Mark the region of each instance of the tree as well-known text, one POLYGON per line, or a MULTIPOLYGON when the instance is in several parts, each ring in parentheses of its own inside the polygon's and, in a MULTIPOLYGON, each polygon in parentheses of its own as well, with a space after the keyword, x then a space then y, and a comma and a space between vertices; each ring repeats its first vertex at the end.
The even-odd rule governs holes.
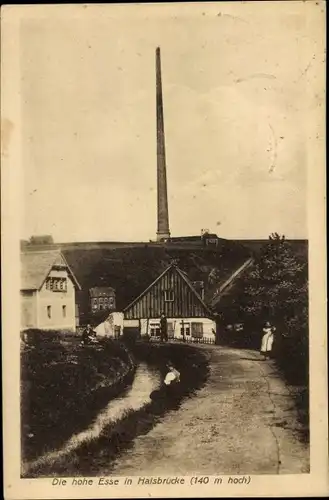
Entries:
POLYGON ((286 241, 284 236, 274 233, 270 235, 268 243, 263 247, 252 268, 242 281, 238 292, 235 298, 235 306, 239 313, 240 319, 258 326, 254 331, 261 333, 261 325, 268 319, 277 326, 277 359, 286 372, 293 371, 295 379, 300 381, 307 376, 308 370, 308 277, 307 262, 303 262, 301 258, 296 255, 291 245, 286 241))
POLYGON ((291 247, 284 237, 275 233, 269 236, 269 240, 262 250, 253 267, 244 279, 240 294, 240 307, 244 315, 261 318, 261 320, 269 319, 287 327, 292 326, 296 316, 305 315, 308 300, 307 293, 307 263, 303 262, 296 256, 291 247))

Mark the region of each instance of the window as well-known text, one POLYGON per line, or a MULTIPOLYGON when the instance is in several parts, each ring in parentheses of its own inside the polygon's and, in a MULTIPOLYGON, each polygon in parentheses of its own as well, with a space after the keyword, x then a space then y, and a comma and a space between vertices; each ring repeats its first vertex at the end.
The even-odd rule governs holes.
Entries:
POLYGON ((65 278, 61 278, 53 277, 51 278, 47 278, 46 283, 46 289, 52 291, 62 291, 66 292, 67 290, 67 279, 65 278))
POLYGON ((47 307, 47 315, 50 320, 51 318, 51 307, 49 304, 47 307))
POLYGON ((159 337, 160 335, 160 324, 158 323, 150 323, 150 330, 149 330, 151 338, 152 337, 159 337))
POLYGON ((103 304, 103 297, 99 297, 99 304, 103 304))
POLYGON ((104 304, 107 304, 108 302, 108 297, 104 297, 104 304))
POLYGON ((174 300, 174 294, 173 290, 165 290, 164 293, 164 298, 165 302, 173 302, 174 300))
POLYGON ((62 308, 62 313, 64 318, 66 318, 66 305, 63 305, 62 308))
POLYGON ((98 306, 97 299, 98 298, 93 298, 92 301, 92 307, 95 311, 96 310, 98 306))

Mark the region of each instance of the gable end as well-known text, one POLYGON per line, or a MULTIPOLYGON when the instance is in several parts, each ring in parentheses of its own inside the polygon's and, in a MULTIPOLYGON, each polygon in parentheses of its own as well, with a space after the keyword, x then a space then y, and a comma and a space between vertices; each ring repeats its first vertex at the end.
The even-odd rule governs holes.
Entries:
POLYGON ((136 299, 128 306, 124 310, 124 315, 125 319, 158 318, 163 311, 166 316, 171 318, 198 317, 210 317, 210 312, 189 281, 176 266, 171 266, 161 275, 136 299))

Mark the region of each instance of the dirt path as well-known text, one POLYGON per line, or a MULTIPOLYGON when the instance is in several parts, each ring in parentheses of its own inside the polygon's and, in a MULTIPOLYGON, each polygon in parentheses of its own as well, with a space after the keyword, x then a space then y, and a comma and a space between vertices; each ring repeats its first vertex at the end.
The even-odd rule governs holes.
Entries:
MULTIPOLYGON (((308 472, 309 464, 308 447, 300 439, 297 412, 289 389, 279 375, 272 361, 263 361, 256 352, 213 346, 202 346, 209 356, 211 370, 207 384, 193 397, 183 402, 179 410, 170 412, 146 435, 136 438, 134 446, 117 459, 110 473, 114 475, 151 475, 178 474, 183 475, 200 474, 297 473, 308 472)), ((110 471, 104 470, 100 473, 105 474, 110 471)))

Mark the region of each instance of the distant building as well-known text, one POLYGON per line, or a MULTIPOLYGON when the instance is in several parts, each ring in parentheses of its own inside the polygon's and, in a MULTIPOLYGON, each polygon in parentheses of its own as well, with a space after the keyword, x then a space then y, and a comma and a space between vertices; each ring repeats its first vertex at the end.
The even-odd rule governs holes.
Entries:
POLYGON ((90 300, 90 308, 92 313, 98 313, 101 311, 114 311, 116 307, 115 292, 114 288, 110 287, 94 287, 89 290, 90 300))
POLYGON ((53 245, 54 243, 53 237, 50 235, 37 235, 35 236, 31 236, 30 241, 29 241, 31 245, 53 245))
POLYGON ((80 286, 77 280, 60 251, 30 251, 21 253, 21 329, 33 328, 42 329, 56 329, 71 330, 75 331, 76 327, 76 317, 75 294, 76 290, 80 290, 80 286))
POLYGON ((211 312, 195 289, 185 273, 178 268, 175 264, 172 264, 138 297, 123 310, 124 318, 124 328, 134 330, 138 328, 142 336, 147 334, 151 337, 156 337, 160 336, 160 318, 162 311, 166 315, 168 327, 168 337, 189 340, 206 338, 215 341, 216 322, 212 318, 211 312))
POLYGON ((213 233, 204 232, 200 235, 183 236, 163 238, 160 241, 163 243, 168 243, 172 244, 181 245, 212 246, 218 246, 222 240, 217 235, 213 233))
POLYGON ((218 238, 217 234, 207 232, 203 232, 201 236, 203 243, 206 246, 212 245, 213 246, 217 246, 219 242, 219 238, 218 238))

